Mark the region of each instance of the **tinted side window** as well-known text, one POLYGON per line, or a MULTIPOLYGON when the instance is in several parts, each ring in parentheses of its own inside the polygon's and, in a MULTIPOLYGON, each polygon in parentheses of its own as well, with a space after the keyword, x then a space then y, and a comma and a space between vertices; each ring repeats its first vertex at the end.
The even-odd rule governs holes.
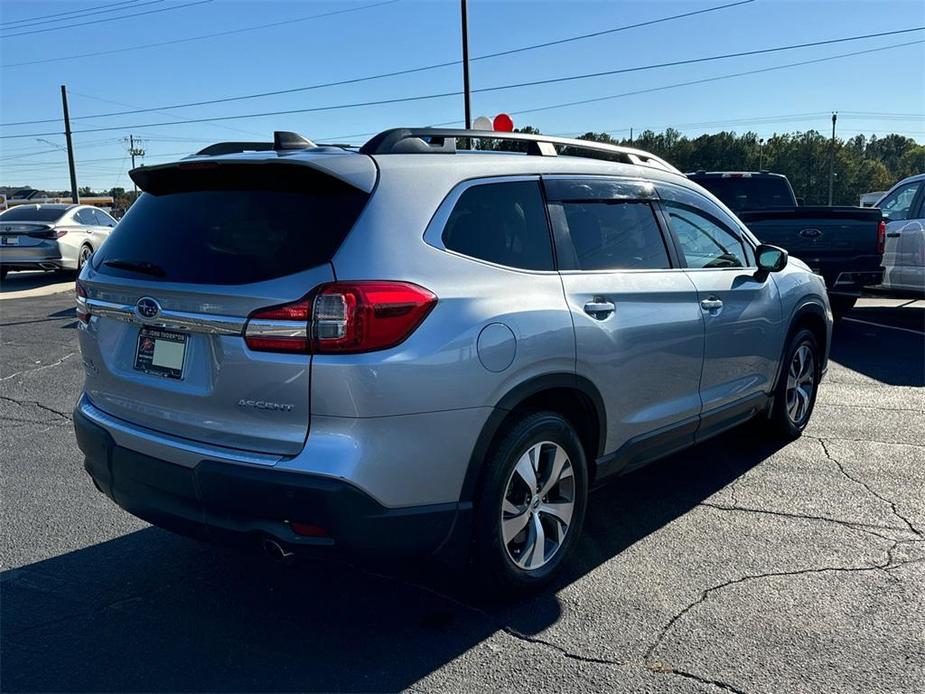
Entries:
POLYGON ((742 242, 736 234, 705 213, 693 207, 674 202, 666 201, 664 207, 681 250, 689 267, 697 268, 747 267, 745 251, 742 242))
POLYGON ((98 224, 92 210, 84 208, 77 211, 74 215, 74 219, 78 224, 85 225, 94 226, 98 224))
POLYGON ((878 206, 882 211, 885 218, 890 221, 903 220, 908 219, 912 212, 911 207, 919 188, 920 183, 914 182, 899 188, 885 198, 878 206))
POLYGON ((465 191, 458 200, 448 220, 442 236, 445 248, 476 258, 510 267, 532 270, 554 270, 551 242, 543 199, 537 181, 516 182, 476 185, 465 191))
POLYGON ((579 270, 664 269, 670 267, 669 256, 653 209, 647 201, 614 201, 586 203, 562 203, 579 270))
POLYGON ((102 226, 114 226, 115 223, 114 220, 101 210, 93 210, 97 225, 102 226))

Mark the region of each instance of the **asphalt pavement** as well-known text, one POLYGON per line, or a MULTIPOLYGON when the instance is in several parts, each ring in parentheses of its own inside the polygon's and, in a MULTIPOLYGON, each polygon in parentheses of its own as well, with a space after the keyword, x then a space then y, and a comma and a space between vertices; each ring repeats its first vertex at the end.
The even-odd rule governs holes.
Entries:
POLYGON ((412 691, 925 692, 925 302, 866 300, 836 328, 830 368, 807 434, 789 445, 772 442, 750 425, 619 480, 593 494, 583 538, 564 578, 541 594, 510 603, 475 598, 464 578, 431 566, 376 566, 314 561, 287 568, 253 555, 197 543, 135 520, 97 492, 84 472, 69 418, 83 379, 71 294, 41 290, 52 278, 35 294, 0 292, 0 691, 412 691))

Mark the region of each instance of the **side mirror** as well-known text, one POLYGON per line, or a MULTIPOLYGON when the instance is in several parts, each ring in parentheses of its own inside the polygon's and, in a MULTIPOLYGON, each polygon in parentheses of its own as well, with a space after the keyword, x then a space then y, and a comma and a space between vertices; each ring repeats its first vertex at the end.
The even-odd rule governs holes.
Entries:
POLYGON ((758 246, 755 252, 758 270, 755 275, 757 279, 764 280, 771 272, 778 272, 784 269, 788 262, 789 255, 787 251, 781 248, 771 245, 763 244, 758 246))

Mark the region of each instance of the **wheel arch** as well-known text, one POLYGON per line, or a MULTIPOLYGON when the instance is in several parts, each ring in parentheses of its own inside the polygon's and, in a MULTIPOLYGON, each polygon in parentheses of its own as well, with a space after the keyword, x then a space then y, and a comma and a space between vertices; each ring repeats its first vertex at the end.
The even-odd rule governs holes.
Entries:
POLYGON ((795 308, 791 316, 787 333, 781 349, 781 355, 779 361, 779 368, 772 393, 776 390, 783 373, 786 354, 793 336, 800 330, 805 328, 814 334, 820 347, 821 361, 820 369, 824 370, 827 366, 830 331, 825 308, 821 304, 808 299, 795 308))
POLYGON ((460 497, 460 502, 467 503, 474 499, 483 475, 494 444, 503 432, 526 411, 549 410, 559 413, 574 426, 583 445, 588 461, 589 484, 593 479, 595 468, 594 461, 603 454, 606 437, 606 413, 603 400, 596 386, 588 379, 573 373, 550 373, 531 378, 515 386, 498 401, 480 433, 471 453, 460 497))

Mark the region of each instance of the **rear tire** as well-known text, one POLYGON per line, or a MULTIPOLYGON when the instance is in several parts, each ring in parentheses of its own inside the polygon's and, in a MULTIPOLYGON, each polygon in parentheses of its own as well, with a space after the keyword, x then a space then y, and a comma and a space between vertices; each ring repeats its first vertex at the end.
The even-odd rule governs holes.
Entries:
POLYGON ((476 562, 482 585, 490 590, 508 592, 537 588, 549 582, 558 572, 580 536, 587 503, 588 482, 587 463, 581 443, 572 425, 559 414, 547 411, 528 414, 507 431, 491 452, 476 502, 476 562))
POLYGON ((77 268, 78 273, 81 271, 83 266, 89 259, 93 252, 93 248, 85 243, 80 249, 78 257, 77 268))
POLYGON ((830 296, 829 299, 834 319, 839 320, 842 318, 853 309, 857 301, 858 297, 848 296, 830 296))
POLYGON ((801 329, 792 337, 786 351, 773 401, 770 425, 773 432, 781 437, 792 440, 801 436, 809 421, 815 404, 821 372, 821 363, 818 343, 814 334, 806 329, 801 329))

